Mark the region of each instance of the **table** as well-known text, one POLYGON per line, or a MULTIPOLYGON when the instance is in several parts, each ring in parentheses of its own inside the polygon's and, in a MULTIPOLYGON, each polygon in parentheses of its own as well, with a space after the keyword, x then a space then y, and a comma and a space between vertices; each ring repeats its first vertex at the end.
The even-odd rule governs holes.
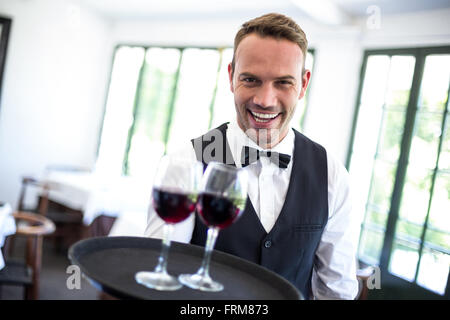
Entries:
POLYGON ((125 176, 107 176, 96 172, 80 171, 63 171, 53 170, 46 173, 41 179, 51 186, 49 193, 49 200, 76 211, 82 212, 83 216, 83 224, 87 226, 91 225, 94 220, 101 216, 106 216, 116 218, 117 226, 113 226, 113 235, 143 235, 146 226, 147 212, 150 198, 151 186, 148 180, 125 176))
MULTIPOLYGON (((275 273, 256 264, 229 254, 215 250, 212 255, 210 270, 211 277, 225 285, 225 289, 220 292, 206 292, 195 290, 185 287, 176 291, 160 291, 148 288, 139 284, 135 281, 134 276, 138 271, 152 271, 156 266, 161 247, 161 240, 141 237, 99 237, 79 241, 69 249, 69 258, 73 264, 78 265, 84 275, 95 287, 115 297, 126 299, 181 300, 299 300, 302 294, 289 282, 275 273)), ((195 273, 200 265, 203 257, 204 247, 176 242, 172 242, 168 260, 168 272, 174 276, 184 273, 195 273)))
POLYGON ((0 203, 0 271, 5 265, 1 249, 3 247, 6 237, 15 233, 16 231, 16 226, 14 217, 12 215, 12 209, 10 204, 6 203, 0 203))

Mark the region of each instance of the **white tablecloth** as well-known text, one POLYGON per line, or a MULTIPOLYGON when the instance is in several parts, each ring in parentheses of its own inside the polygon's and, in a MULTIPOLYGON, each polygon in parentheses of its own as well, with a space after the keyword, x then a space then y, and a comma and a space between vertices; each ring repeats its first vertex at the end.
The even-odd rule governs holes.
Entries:
MULTIPOLYGON (((3 247, 5 240, 6 237, 15 233, 16 231, 16 227, 14 218, 12 215, 12 210, 11 206, 7 203, 0 206, 0 249, 3 247)), ((1 249, 0 252, 0 269, 1 269, 5 266, 4 260, 1 249)))
POLYGON ((97 216, 103 215, 117 217, 118 223, 125 226, 122 220, 128 221, 126 225, 135 225, 136 227, 132 230, 128 229, 122 232, 116 228, 114 230, 115 235, 121 235, 125 233, 129 235, 133 233, 137 236, 142 235, 145 227, 151 189, 151 181, 124 176, 116 177, 108 177, 103 175, 87 172, 49 171, 44 178, 52 187, 48 198, 75 210, 79 210, 83 212, 83 224, 90 225, 97 216))

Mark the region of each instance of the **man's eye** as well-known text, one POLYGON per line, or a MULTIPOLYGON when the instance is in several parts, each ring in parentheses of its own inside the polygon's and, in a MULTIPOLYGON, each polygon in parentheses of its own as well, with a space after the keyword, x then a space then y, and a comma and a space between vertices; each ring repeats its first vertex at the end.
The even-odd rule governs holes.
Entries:
POLYGON ((292 85, 293 83, 291 81, 285 80, 280 80, 278 83, 281 85, 292 85))
POLYGON ((244 78, 243 81, 248 83, 252 83, 256 82, 256 79, 254 78, 244 78))

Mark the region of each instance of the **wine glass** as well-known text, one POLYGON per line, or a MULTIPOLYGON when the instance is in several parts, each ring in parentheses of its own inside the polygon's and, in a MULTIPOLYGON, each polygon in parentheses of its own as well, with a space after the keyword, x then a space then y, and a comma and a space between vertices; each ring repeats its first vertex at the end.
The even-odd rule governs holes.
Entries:
POLYGON ((164 220, 162 248, 157 265, 153 272, 149 271, 141 271, 136 273, 135 279, 138 283, 153 289, 173 291, 181 288, 182 285, 177 278, 168 274, 167 269, 167 258, 170 245, 170 239, 173 229, 173 225, 186 219, 194 212, 197 199, 199 183, 203 172, 203 167, 201 162, 189 159, 165 155, 167 156, 163 156, 158 166, 152 190, 152 205, 159 217, 164 220))
POLYGON ((223 290, 223 285, 210 277, 209 273, 209 269, 212 251, 214 247, 219 230, 227 227, 236 221, 240 216, 246 205, 248 180, 247 173, 243 170, 216 162, 210 162, 203 176, 197 203, 197 211, 201 220, 208 226, 207 239, 202 264, 196 274, 183 274, 179 276, 179 281, 190 288, 215 292, 223 290))

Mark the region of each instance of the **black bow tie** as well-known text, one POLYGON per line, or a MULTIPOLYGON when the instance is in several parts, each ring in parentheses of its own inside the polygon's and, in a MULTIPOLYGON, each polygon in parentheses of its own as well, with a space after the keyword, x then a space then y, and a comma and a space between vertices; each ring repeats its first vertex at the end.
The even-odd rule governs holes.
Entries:
POLYGON ((260 151, 252 147, 244 146, 242 149, 241 157, 241 161, 242 167, 246 167, 250 164, 259 160, 260 156, 264 156, 268 157, 270 161, 279 166, 279 168, 287 168, 290 161, 291 157, 290 155, 269 151, 260 151))

